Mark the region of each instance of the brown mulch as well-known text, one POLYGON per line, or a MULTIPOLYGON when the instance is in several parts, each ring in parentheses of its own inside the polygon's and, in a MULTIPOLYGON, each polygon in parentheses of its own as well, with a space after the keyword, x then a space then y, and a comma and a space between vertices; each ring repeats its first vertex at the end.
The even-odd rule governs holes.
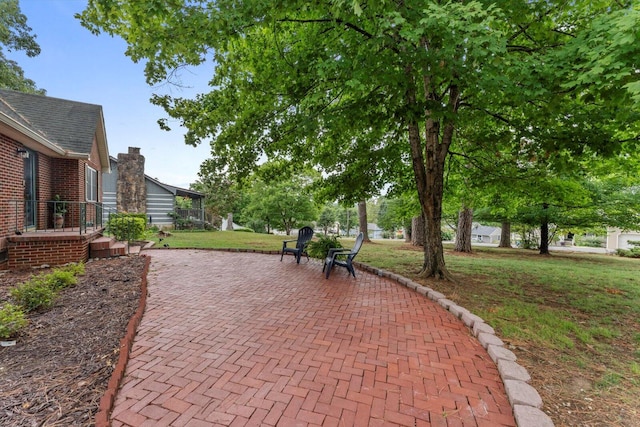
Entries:
MULTIPOLYGON (((145 260, 142 256, 113 259, 94 260, 85 264, 86 275, 79 276, 77 285, 62 290, 52 307, 29 314, 29 325, 17 339, 17 345, 10 347, 0 347, 0 426, 93 426, 98 407, 119 356, 120 339, 124 336, 127 325, 138 306, 145 260)), ((8 299, 8 289, 27 280, 30 275, 49 271, 44 269, 27 272, 0 272, 0 305, 8 299)))

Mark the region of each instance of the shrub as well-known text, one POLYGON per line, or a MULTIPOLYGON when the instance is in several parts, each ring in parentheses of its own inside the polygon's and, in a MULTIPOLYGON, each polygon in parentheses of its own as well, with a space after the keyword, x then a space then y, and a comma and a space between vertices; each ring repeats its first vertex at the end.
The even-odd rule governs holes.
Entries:
POLYGON ((330 248, 342 248, 341 244, 338 240, 336 236, 321 236, 316 240, 310 241, 307 247, 307 252, 309 256, 315 258, 322 259, 326 258, 330 248))
POLYGON ((32 311, 41 307, 47 307, 53 304, 56 294, 56 292, 48 283, 46 276, 38 276, 10 290, 10 295, 23 310, 27 312, 32 311))
POLYGON ((112 234, 118 241, 131 241, 140 240, 145 237, 146 221, 146 214, 110 214, 107 226, 108 232, 112 234))
POLYGON ((72 273, 74 276, 83 275, 85 274, 85 267, 84 263, 80 262, 81 263, 71 263, 62 268, 63 271, 67 271, 72 273))
POLYGON ((640 248, 636 247, 635 247, 631 249, 617 249, 616 252, 617 255, 622 257, 633 258, 640 258, 640 248))
POLYGON ((77 283, 77 279, 73 271, 64 270, 60 269, 55 269, 49 274, 43 276, 42 279, 52 290, 57 291, 77 283))
POLYGON ((575 241, 576 245, 580 246, 591 247, 604 247, 605 245, 605 238, 603 237, 584 237, 576 236, 575 241))
POLYGON ((447 230, 443 230, 442 229, 441 234, 442 241, 450 241, 454 240, 454 235, 452 231, 447 230))
POLYGON ((26 316, 19 306, 13 304, 7 303, 0 310, 0 338, 7 339, 13 336, 28 324, 28 320, 24 317, 26 316))

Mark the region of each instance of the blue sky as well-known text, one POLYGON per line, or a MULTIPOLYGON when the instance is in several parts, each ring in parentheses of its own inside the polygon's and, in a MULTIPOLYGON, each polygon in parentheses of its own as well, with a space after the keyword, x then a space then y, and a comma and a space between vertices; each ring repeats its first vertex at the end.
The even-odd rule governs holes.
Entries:
POLYGON ((116 158, 118 153, 126 153, 129 147, 139 147, 145 159, 145 173, 167 184, 185 188, 196 179, 200 164, 209 156, 210 148, 207 143, 196 148, 183 144, 185 129, 171 121, 172 132, 161 131, 156 120, 166 117, 164 110, 149 103, 151 93, 168 93, 178 96, 190 97, 207 89, 206 83, 210 79, 212 66, 196 68, 182 74, 182 79, 187 88, 179 88, 167 85, 153 88, 146 84, 143 72, 143 64, 134 64, 124 53, 127 44, 119 37, 113 38, 106 34, 95 36, 85 29, 72 15, 85 9, 86 0, 19 0, 20 7, 42 51, 38 57, 30 58, 18 53, 7 53, 8 57, 16 60, 25 72, 25 76, 35 81, 38 87, 46 90, 48 96, 101 105, 103 109, 110 155, 116 158))

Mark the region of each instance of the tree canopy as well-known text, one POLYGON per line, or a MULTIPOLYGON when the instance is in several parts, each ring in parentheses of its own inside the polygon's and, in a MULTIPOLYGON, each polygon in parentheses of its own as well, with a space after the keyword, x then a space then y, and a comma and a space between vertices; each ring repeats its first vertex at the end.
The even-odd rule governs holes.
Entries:
MULTIPOLYGON (((152 99, 188 129, 186 143, 195 144, 211 140, 213 162, 226 165, 232 174, 247 174, 261 158, 281 159, 297 167, 308 165, 323 171, 329 194, 341 196, 347 201, 361 200, 395 179, 407 164, 411 166, 413 183, 426 224, 423 275, 449 279, 441 241, 441 225, 445 167, 457 134, 479 121, 479 129, 488 129, 483 123, 508 122, 511 147, 525 145, 536 154, 592 151, 604 155, 626 149, 619 138, 601 140, 612 126, 599 119, 589 132, 579 126, 587 122, 585 118, 600 111, 618 123, 620 118, 603 100, 607 87, 594 76, 583 79, 584 71, 598 64, 617 73, 611 84, 615 89, 622 85, 633 97, 636 86, 638 65, 627 40, 638 36, 634 23, 639 11, 625 2, 585 1, 566 2, 514 0, 449 2, 413 0, 399 2, 329 0, 322 2, 293 1, 276 3, 253 0, 235 2, 90 0, 80 19, 91 31, 120 35, 128 42, 127 54, 135 61, 146 60, 146 79, 153 84, 170 78, 183 64, 201 64, 213 58, 210 90, 191 99, 163 96, 152 99), (601 63, 603 57, 584 57, 584 48, 599 39, 626 47, 613 64, 601 63), (606 29, 604 17, 610 14, 625 25, 619 29, 606 29), (580 117, 574 121, 572 100, 578 100, 580 117)), ((482 148, 486 140, 469 139, 482 148)))
POLYGON ((38 89, 34 81, 25 77, 23 70, 16 61, 8 59, 3 51, 5 48, 8 52, 17 51, 24 51, 28 57, 33 57, 40 54, 40 48, 36 41, 36 36, 30 32, 33 30, 27 25, 27 20, 26 16, 22 14, 17 0, 0 0, 0 87, 2 88, 15 90, 23 92, 44 94, 44 90, 38 89))

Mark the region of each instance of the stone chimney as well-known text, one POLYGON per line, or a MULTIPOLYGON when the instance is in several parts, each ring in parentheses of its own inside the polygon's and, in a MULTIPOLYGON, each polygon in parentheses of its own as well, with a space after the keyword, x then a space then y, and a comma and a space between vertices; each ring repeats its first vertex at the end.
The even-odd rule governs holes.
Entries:
POLYGON ((140 153, 140 148, 133 147, 129 147, 127 154, 119 153, 117 159, 118 160, 117 169, 118 176, 117 181, 116 205, 119 213, 146 213, 146 188, 144 176, 144 166, 145 158, 140 153))

